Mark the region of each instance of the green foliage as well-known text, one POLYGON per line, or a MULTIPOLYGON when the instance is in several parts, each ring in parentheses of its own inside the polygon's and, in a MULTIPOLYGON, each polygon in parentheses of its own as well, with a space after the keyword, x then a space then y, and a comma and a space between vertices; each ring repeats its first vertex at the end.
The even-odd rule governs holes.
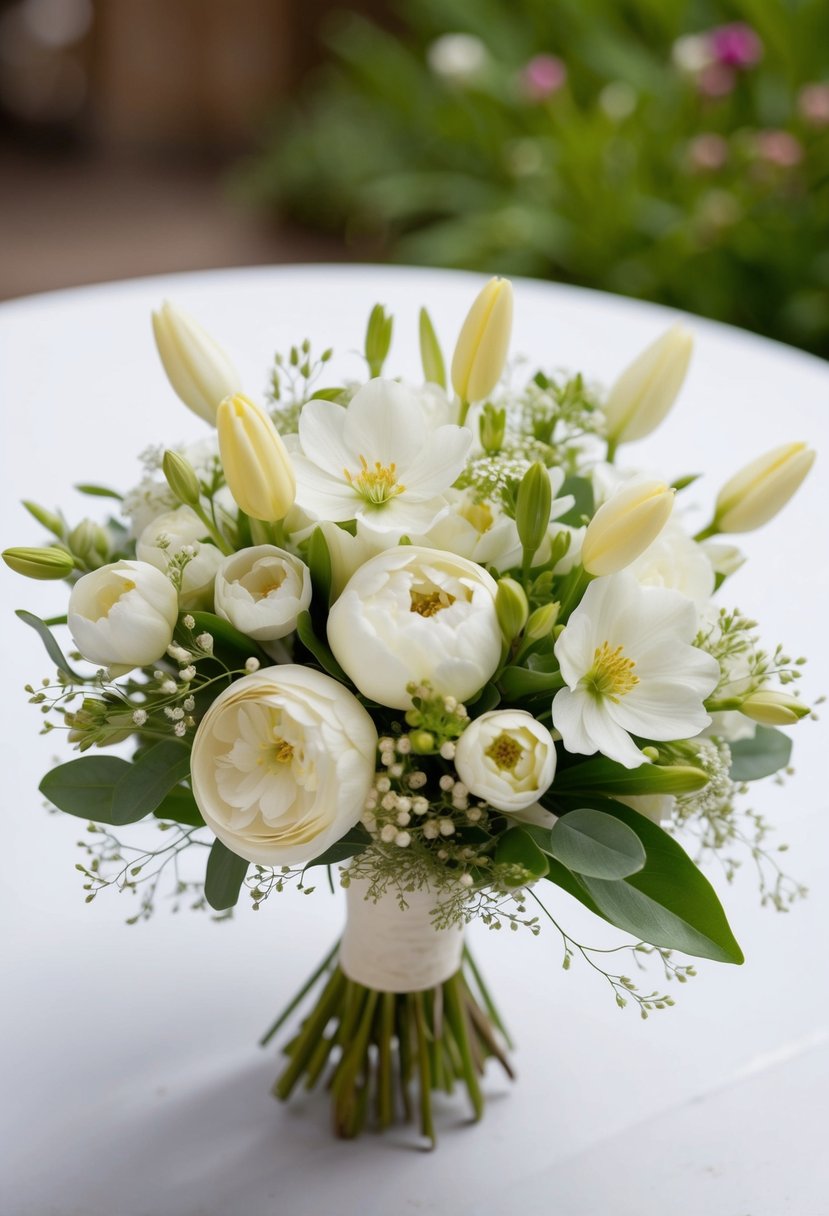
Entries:
POLYGON ((229 849, 217 838, 212 845, 207 864, 204 887, 205 898, 210 906, 217 911, 223 911, 235 906, 238 900, 240 890, 250 864, 229 849))
POLYGON ((776 728, 758 725, 754 737, 740 740, 730 745, 732 760, 730 774, 734 781, 740 782, 757 780, 770 775, 788 766, 791 757, 792 741, 790 737, 776 728))
POLYGON ((180 740, 170 739, 155 743, 132 762, 113 756, 85 756, 58 766, 45 775, 39 786, 41 792, 62 811, 98 823, 119 826, 134 823, 152 813, 181 822, 193 822, 193 818, 180 818, 184 808, 179 801, 170 801, 168 809, 179 813, 166 815, 162 811, 165 801, 180 782, 189 776, 190 752, 180 740))
POLYGON ((311 79, 298 109, 279 114, 270 146, 248 170, 242 188, 306 222, 381 241, 399 260, 547 277, 655 300, 759 330, 823 353, 829 351, 829 143, 826 126, 803 89, 828 80, 829 8, 822 0, 687 0, 660 5, 650 1, 516 0, 506 8, 485 0, 417 0, 399 7, 396 37, 354 13, 342 12, 329 28, 330 65, 311 79), (751 24, 764 45, 760 61, 736 70, 718 63, 714 72, 682 70, 673 53, 678 38, 736 20, 751 24), (481 40, 481 64, 465 74, 440 68, 433 45, 439 37, 460 32, 481 40), (528 68, 535 56, 552 54, 565 63, 567 79, 542 97, 528 68))
POLYGON ((25 610, 16 610, 15 614, 18 618, 37 632, 43 643, 49 657, 60 672, 76 683, 83 683, 85 678, 72 669, 65 658, 61 649, 51 632, 48 625, 39 617, 25 610))
POLYGON ((309 869, 319 866, 328 866, 337 864, 361 853, 371 844, 372 838, 361 824, 357 824, 323 853, 308 863, 303 869, 309 869))
POLYGON ((607 879, 623 879, 641 870, 646 862, 645 850, 637 834, 624 823, 603 811, 588 807, 575 809, 557 820, 550 832, 547 851, 570 870, 583 876, 607 879))

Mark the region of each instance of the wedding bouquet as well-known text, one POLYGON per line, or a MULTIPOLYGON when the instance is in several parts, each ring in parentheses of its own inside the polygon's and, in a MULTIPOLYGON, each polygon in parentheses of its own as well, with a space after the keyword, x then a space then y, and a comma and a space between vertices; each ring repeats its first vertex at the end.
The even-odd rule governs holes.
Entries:
POLYGON ((228 915, 244 890, 255 909, 292 882, 306 891, 317 867, 347 890, 344 934, 262 1041, 268 1041, 317 988, 316 999, 287 1045, 276 1096, 327 1079, 338 1135, 418 1113, 420 1130, 433 1143, 432 1092, 461 1086, 481 1116, 481 1077, 490 1058, 510 1072, 508 1032, 464 940, 464 926, 477 916, 493 929, 552 925, 561 937, 565 967, 578 955, 604 974, 620 1007, 632 1003, 645 1016, 674 1002, 659 989, 644 992, 561 926, 571 900, 628 934, 634 959, 653 956, 669 981, 695 974, 673 952, 736 964, 743 958, 717 897, 696 861, 715 853, 731 875, 742 843, 759 865, 763 899, 783 908, 801 892, 764 848, 765 821, 739 805, 746 783, 788 767, 791 741, 780 730, 812 712, 792 689, 804 660, 762 648, 753 619, 718 603, 718 592, 744 558, 720 537, 755 530, 780 510, 807 475, 815 454, 802 443, 789 443, 751 461, 721 488, 708 524, 692 536, 681 503, 694 477, 662 481, 616 463, 619 449, 656 428, 680 391, 691 353, 691 336, 676 325, 634 360, 605 394, 581 376, 539 369, 516 387, 502 384, 512 325, 512 286, 494 278, 473 302, 454 349, 449 380, 429 314, 419 315, 423 385, 383 377, 394 323, 380 304, 371 313, 365 339, 366 382, 319 387, 333 352, 314 357, 308 340, 274 359, 267 407, 246 397, 231 361, 197 323, 167 303, 152 317, 157 345, 172 388, 212 428, 203 443, 147 451, 142 482, 124 496, 95 484, 78 488, 120 501, 121 518, 72 524, 59 512, 24 504, 55 539, 43 548, 9 548, 2 556, 17 573, 69 584, 65 614, 46 621, 18 612, 40 635, 57 675, 27 689, 48 731, 61 727, 82 755, 47 772, 39 788, 53 807, 89 822, 80 869, 88 902, 110 885, 138 897, 133 921, 148 917, 167 877, 174 897, 228 915), (142 819, 156 823, 162 844, 131 846, 117 833, 142 819), (72 640, 68 659, 52 630, 64 627, 72 640), (697 838, 694 861, 676 836, 697 838))

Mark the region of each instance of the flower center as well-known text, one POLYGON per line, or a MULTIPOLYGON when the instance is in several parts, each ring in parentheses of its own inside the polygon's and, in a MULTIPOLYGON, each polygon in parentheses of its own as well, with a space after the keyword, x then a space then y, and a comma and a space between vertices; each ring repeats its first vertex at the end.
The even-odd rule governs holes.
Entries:
POLYGON ((377 460, 370 469, 364 456, 360 455, 359 459, 361 467, 358 473, 352 474, 348 469, 344 469, 344 475, 350 486, 368 503, 379 506, 396 496, 403 493, 406 487, 398 482, 395 462, 385 466, 377 460))
POLYGON ((627 694, 639 683, 639 678, 634 674, 635 660, 625 657, 622 645, 612 649, 608 641, 604 641, 601 646, 595 649, 592 668, 584 675, 582 682, 596 697, 606 697, 614 701, 627 694))
POLYGON ((262 753, 257 764, 266 765, 271 772, 275 765, 283 765, 288 763, 294 758, 294 749, 291 743, 278 735, 274 735, 273 739, 262 745, 262 753))
POLYGON ((430 592, 422 592, 415 590, 411 590, 410 595, 411 602, 410 611, 425 617, 432 617, 444 609, 450 607, 455 601, 455 597, 441 588, 430 592))
POLYGON ((513 771, 523 755, 523 750, 516 740, 507 734, 503 732, 489 745, 484 754, 494 762, 498 769, 505 771, 513 771))
POLYGON ((491 509, 486 502, 472 503, 464 507, 460 511, 461 516, 481 535, 487 532, 492 526, 494 522, 494 517, 491 509))
POLYGON ((100 612, 98 619, 106 617, 117 602, 125 595, 136 587, 135 582, 130 580, 117 580, 102 589, 97 598, 98 605, 100 612))

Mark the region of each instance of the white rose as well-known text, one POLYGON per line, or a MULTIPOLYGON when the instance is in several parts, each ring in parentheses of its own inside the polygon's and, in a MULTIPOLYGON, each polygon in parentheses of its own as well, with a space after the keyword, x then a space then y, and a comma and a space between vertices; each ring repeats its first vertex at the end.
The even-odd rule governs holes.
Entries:
POLYGON ((478 691, 495 672, 501 657, 501 636, 495 608, 496 583, 488 573, 474 563, 457 556, 417 546, 391 548, 369 560, 354 573, 328 617, 328 640, 338 661, 363 694, 381 704, 395 708, 411 707, 407 684, 428 681, 435 691, 464 700, 478 691))
POLYGON ((182 506, 156 517, 142 532, 137 542, 136 553, 139 560, 146 562, 166 573, 169 559, 176 556, 186 547, 194 549, 194 555, 184 567, 179 596, 182 609, 191 610, 209 607, 212 602, 214 577, 223 557, 216 545, 204 540, 206 533, 205 525, 190 507, 182 506))
POLYGON ((242 550, 221 561, 215 580, 215 609, 217 614, 227 620, 243 633, 256 640, 265 642, 283 638, 295 629, 299 614, 309 607, 312 592, 309 568, 298 558, 274 545, 259 545, 242 550))
POLYGON ((374 777, 377 737, 371 717, 352 694, 333 678, 304 666, 289 664, 267 668, 238 680, 218 696, 201 721, 193 743, 191 769, 193 794, 207 825, 230 850, 251 862, 274 867, 303 865, 321 854, 358 822, 374 777))
POLYGON ((78 650, 89 661, 109 667, 115 675, 153 663, 163 656, 172 638, 178 615, 178 595, 170 580, 154 566, 141 561, 121 560, 85 575, 73 586, 68 605, 68 627, 78 650))
POLYGON ((708 557, 701 547, 687 533, 678 520, 671 518, 654 541, 626 569, 644 586, 658 586, 670 588, 681 592, 701 607, 709 601, 714 591, 714 571, 708 557))
POLYGON ((456 746, 455 766, 463 782, 474 796, 507 813, 526 809, 535 803, 552 784, 556 766, 555 744, 549 730, 534 719, 531 714, 520 710, 494 710, 474 719, 462 734, 456 746))

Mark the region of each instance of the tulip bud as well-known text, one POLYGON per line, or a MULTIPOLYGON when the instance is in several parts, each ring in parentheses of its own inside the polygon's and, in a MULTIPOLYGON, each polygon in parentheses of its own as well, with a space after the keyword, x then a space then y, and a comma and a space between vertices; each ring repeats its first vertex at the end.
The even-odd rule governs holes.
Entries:
POLYGON ((601 576, 616 573, 629 565, 652 543, 662 530, 672 511, 674 492, 662 482, 637 479, 620 487, 596 512, 585 532, 582 549, 582 565, 590 575, 601 576))
POLYGON ((550 635, 556 623, 560 607, 558 601, 544 605, 536 609, 530 616, 525 627, 524 636, 529 641, 539 641, 550 635))
POLYGON ((192 317, 166 301, 159 311, 152 314, 153 330, 158 351, 170 384, 183 403, 204 420, 214 424, 218 405, 225 397, 240 390, 241 382, 237 371, 223 350, 192 317))
POLYGON ((17 547, 4 550, 2 556, 6 564, 16 573, 39 580, 63 579, 70 575, 75 566, 74 558, 64 550, 56 547, 36 548, 17 547))
POLYGON ((22 504, 27 511, 41 524, 59 538, 63 538, 64 532, 64 522, 57 514, 49 511, 38 504, 28 500, 23 500, 22 504))
POLYGON ((421 360, 424 378, 427 383, 434 383, 445 389, 446 385, 446 378, 445 365, 442 352, 429 315, 425 308, 421 308, 419 316, 419 340, 421 360))
POLYGON ((453 388, 462 403, 472 403, 486 398, 497 383, 503 371, 511 335, 513 308, 512 284, 506 279, 494 278, 489 281, 476 298, 463 324, 452 359, 451 374, 453 388))
POLYGON ((693 337, 682 325, 674 325, 641 353, 621 374, 611 388, 603 409, 606 421, 608 439, 613 447, 621 443, 643 438, 659 426, 671 409, 684 381, 693 347, 693 337))
POLYGON ((498 581, 495 603, 497 617, 506 642, 511 642, 521 631, 527 622, 529 609, 526 593, 519 583, 512 578, 504 577, 498 581))
POLYGON ((488 402, 482 410, 479 421, 479 429, 481 445, 488 454, 496 454, 502 449, 506 427, 506 409, 497 409, 488 402))
POLYGON ((199 504, 201 494, 199 480, 191 464, 177 452, 170 450, 165 450, 162 461, 162 470, 172 492, 181 503, 190 506, 195 506, 199 504))
POLYGON ((760 527, 773 518, 793 496, 812 466, 816 453, 804 443, 798 442, 778 447, 752 461, 731 478, 720 490, 716 503, 713 530, 725 533, 737 533, 751 531, 760 527))
POLYGON ((293 505, 296 491, 296 482, 289 455, 268 413, 260 406, 240 393, 222 400, 216 415, 220 454, 226 482, 238 506, 248 515, 255 519, 273 522, 282 520, 293 505))
POLYGON ((82 559, 86 558, 92 550, 97 538, 98 525, 93 520, 86 518, 79 523, 70 533, 68 539, 68 545, 73 554, 82 559))
POLYGON ((793 696, 779 690, 767 689, 759 689, 744 699, 740 707, 742 713, 755 722, 768 726, 783 726, 792 725, 810 714, 811 708, 793 696))
POLYGON ((519 485, 516 500, 515 523, 524 553, 525 560, 530 560, 540 546, 545 536, 549 525, 552 506, 552 495, 550 481, 547 470, 543 464, 536 462, 528 469, 519 485))
POLYGON ((364 348, 370 375, 373 379, 380 376, 390 349, 393 329, 393 317, 387 314, 383 305, 378 304, 372 309, 367 327, 364 348))

